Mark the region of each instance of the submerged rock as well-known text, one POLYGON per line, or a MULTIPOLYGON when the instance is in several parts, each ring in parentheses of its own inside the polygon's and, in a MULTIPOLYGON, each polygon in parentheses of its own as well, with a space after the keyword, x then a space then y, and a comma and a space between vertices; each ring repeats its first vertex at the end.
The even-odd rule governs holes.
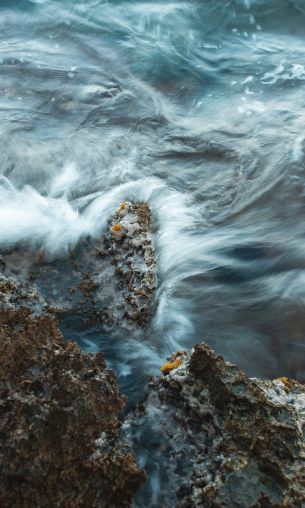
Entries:
POLYGON ((263 507, 305 507, 305 446, 304 441, 305 419, 305 387, 286 378, 270 381, 250 379, 234 365, 226 362, 204 343, 196 346, 189 357, 182 353, 174 355, 163 369, 164 378, 153 378, 150 384, 150 392, 145 403, 138 408, 125 422, 125 432, 143 450, 143 437, 150 440, 153 435, 158 443, 154 450, 155 460, 158 464, 162 506, 167 507, 176 506, 181 508, 210 507, 246 508, 263 507))
POLYGON ((74 342, 65 342, 59 330, 56 318, 45 311, 46 306, 35 289, 18 284, 11 276, 0 275, 0 502, 0 506, 4 508, 109 507, 127 507, 131 505, 132 496, 144 480, 144 473, 138 469, 135 458, 130 449, 120 438, 120 421, 118 417, 124 406, 124 398, 120 395, 113 371, 107 369, 101 352, 95 355, 83 353, 74 342))

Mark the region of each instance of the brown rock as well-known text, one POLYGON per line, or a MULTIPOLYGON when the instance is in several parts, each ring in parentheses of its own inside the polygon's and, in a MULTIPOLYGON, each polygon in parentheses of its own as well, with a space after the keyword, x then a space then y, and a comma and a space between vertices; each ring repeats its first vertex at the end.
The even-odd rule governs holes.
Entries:
POLYGON ((10 277, 1 276, 0 285, 0 502, 1 508, 112 507, 127 507, 131 505, 132 496, 144 480, 144 473, 138 469, 134 456, 127 445, 122 442, 119 435, 120 421, 117 416, 124 406, 124 399, 119 393, 114 374, 106 366, 102 354, 83 354, 75 343, 64 341, 54 317, 48 314, 33 314, 29 307, 34 293, 23 289, 10 277))

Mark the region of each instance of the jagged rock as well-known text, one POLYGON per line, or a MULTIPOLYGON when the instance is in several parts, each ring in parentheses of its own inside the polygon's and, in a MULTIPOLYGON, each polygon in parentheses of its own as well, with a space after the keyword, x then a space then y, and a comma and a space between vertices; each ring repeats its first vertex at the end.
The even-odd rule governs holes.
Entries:
POLYGON ((124 202, 116 212, 111 223, 110 229, 104 240, 113 256, 113 262, 120 291, 119 297, 108 310, 111 321, 118 325, 126 323, 143 327, 152 315, 153 307, 152 301, 157 284, 155 255, 151 239, 151 212, 147 204, 124 202))
POLYGON ((156 264, 151 232, 152 218, 149 206, 145 203, 137 203, 123 202, 109 221, 107 231, 99 238, 91 238, 81 239, 75 249, 65 258, 53 260, 48 258, 46 253, 17 248, 6 252, 2 252, 4 265, 9 269, 16 271, 18 266, 18 280, 26 281, 31 280, 35 282, 53 313, 57 313, 62 319, 72 319, 75 325, 77 319, 85 328, 95 323, 101 323, 107 331, 115 329, 129 331, 147 325, 154 311, 153 298, 157 287, 156 264))
POLYGON ((120 438, 120 421, 117 414, 124 408, 124 399, 119 393, 114 373, 106 367, 102 354, 83 354, 75 343, 64 341, 54 316, 43 311, 45 304, 35 289, 17 284, 12 277, 0 275, 0 502, 0 507, 5 508, 61 508, 80 507, 84 508, 127 507, 131 505, 132 496, 144 480, 144 473, 138 469, 135 458, 130 449, 120 438))
POLYGON ((125 423, 126 435, 141 447, 145 437, 155 435, 158 443, 153 454, 160 470, 161 498, 163 507, 175 506, 180 508, 209 507, 247 508, 262 507, 305 507, 305 447, 304 442, 305 420, 305 386, 286 378, 270 381, 250 379, 234 365, 226 362, 204 343, 195 346, 190 358, 183 353, 175 354, 166 365, 163 378, 153 378, 147 399, 125 423))

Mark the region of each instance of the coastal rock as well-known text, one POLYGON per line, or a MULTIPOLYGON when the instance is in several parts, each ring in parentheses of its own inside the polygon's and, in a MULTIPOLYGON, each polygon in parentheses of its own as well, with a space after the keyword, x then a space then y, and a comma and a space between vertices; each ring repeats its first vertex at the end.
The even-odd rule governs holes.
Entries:
POLYGON ((83 353, 74 342, 65 342, 59 330, 56 318, 45 310, 46 306, 36 289, 18 284, 12 276, 0 275, 0 506, 4 508, 55 508, 59 507, 106 508, 131 506, 132 496, 144 480, 145 474, 138 468, 135 458, 130 449, 120 438, 121 423, 117 415, 124 409, 124 398, 120 395, 113 371, 107 369, 101 352, 95 355, 83 353))
POLYGON ((180 508, 211 507, 245 508, 264 507, 305 507, 305 447, 304 440, 305 418, 305 386, 286 378, 269 381, 248 378, 239 368, 225 361, 205 343, 196 345, 190 357, 183 352, 173 355, 162 369, 164 377, 152 379, 147 400, 125 421, 125 432, 140 451, 145 446, 140 430, 146 439, 154 435, 157 443, 154 450, 154 460, 158 464, 159 478, 163 507, 175 506, 180 508))
POLYGON ((74 328, 87 327, 99 322, 107 331, 114 330, 128 332, 147 325, 152 317, 154 309, 153 299, 157 285, 155 254, 152 239, 152 217, 150 207, 145 203, 122 202, 109 221, 107 229, 99 238, 83 238, 74 249, 65 258, 49 259, 46 253, 17 248, 2 253, 2 260, 6 269, 15 271, 18 266, 18 280, 26 282, 33 280, 48 304, 51 311, 63 319, 72 320, 74 328))
POLYGON ((152 243, 150 230, 152 221, 151 212, 147 204, 124 202, 116 212, 111 222, 110 230, 104 240, 111 254, 120 293, 118 299, 108 310, 111 321, 119 325, 125 324, 125 328, 134 325, 143 327, 147 323, 153 312, 153 306, 152 302, 157 283, 155 253, 152 243))

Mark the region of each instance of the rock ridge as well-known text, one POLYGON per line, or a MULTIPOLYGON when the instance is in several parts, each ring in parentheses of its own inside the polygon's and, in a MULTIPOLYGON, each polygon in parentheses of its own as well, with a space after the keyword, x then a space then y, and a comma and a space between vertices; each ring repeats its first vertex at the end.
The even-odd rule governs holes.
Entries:
POLYGON ((138 432, 139 428, 147 429, 146 435, 156 430, 160 447, 155 450, 155 460, 161 463, 160 484, 165 507, 175 506, 180 508, 211 507, 261 508, 266 507, 301 508, 305 506, 305 446, 304 441, 305 419, 305 386, 286 378, 270 381, 250 379, 237 367, 216 354, 205 342, 195 346, 190 356, 183 352, 173 355, 162 370, 165 376, 151 379, 149 395, 146 400, 125 423, 125 431, 134 444, 143 445, 138 432), (149 423, 152 416, 154 429, 149 423))

